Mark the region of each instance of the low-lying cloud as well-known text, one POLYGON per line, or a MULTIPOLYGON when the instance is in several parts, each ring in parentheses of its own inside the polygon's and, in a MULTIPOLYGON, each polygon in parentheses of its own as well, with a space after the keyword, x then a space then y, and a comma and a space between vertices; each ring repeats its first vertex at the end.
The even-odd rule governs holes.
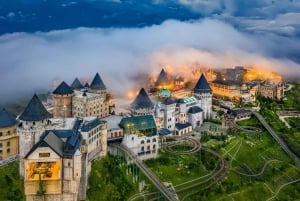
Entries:
POLYGON ((154 25, 150 27, 138 28, 80 28, 68 30, 53 31, 45 33, 20 33, 8 34, 0 36, 0 67, 1 71, 0 82, 1 97, 0 102, 11 100, 21 96, 51 89, 53 79, 58 78, 71 84, 75 77, 87 80, 92 78, 98 71, 109 90, 116 94, 123 95, 129 90, 136 88, 136 80, 131 79, 137 75, 148 73, 157 75, 162 67, 168 66, 173 69, 174 73, 181 74, 183 65, 185 70, 196 63, 208 67, 232 67, 238 65, 262 67, 288 75, 300 75, 300 64, 292 60, 284 52, 300 51, 300 40, 278 36, 271 33, 262 35, 245 33, 239 31, 230 25, 218 20, 207 19, 200 21, 183 22, 172 20, 167 21, 160 25, 154 25))

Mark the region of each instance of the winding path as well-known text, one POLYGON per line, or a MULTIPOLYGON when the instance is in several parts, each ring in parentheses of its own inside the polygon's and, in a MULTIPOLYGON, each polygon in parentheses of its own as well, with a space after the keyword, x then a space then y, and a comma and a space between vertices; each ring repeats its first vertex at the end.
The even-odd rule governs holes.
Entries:
POLYGON ((276 192, 275 195, 274 195, 266 200, 267 201, 269 201, 273 199, 277 196, 281 189, 288 185, 299 182, 300 180, 300 178, 296 179, 292 181, 286 183, 280 186, 276 192))
POLYGON ((268 160, 270 161, 266 161, 266 162, 260 172, 259 172, 255 174, 248 174, 240 172, 236 170, 232 169, 232 171, 236 173, 244 176, 253 177, 259 176, 263 174, 267 166, 272 163, 278 162, 282 162, 283 161, 273 160, 268 160))

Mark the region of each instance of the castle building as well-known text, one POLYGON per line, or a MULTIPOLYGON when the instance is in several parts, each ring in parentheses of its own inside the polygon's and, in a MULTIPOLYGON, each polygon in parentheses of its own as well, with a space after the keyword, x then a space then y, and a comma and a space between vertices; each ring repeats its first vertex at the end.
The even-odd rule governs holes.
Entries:
POLYGON ((108 116, 110 112, 114 111, 114 104, 111 97, 109 95, 106 90, 106 87, 103 82, 99 74, 97 72, 90 85, 87 82, 84 87, 77 78, 72 83, 71 87, 63 81, 53 92, 53 116, 56 118, 78 117, 83 118, 85 117, 94 116, 98 118, 102 118, 108 116))
POLYGON ((53 92, 53 117, 55 118, 57 118, 62 117, 60 118, 72 117, 72 103, 73 91, 70 86, 63 81, 53 92))
POLYGON ((75 130, 48 130, 44 132, 40 139, 30 150, 26 155, 24 159, 24 165, 25 169, 24 182, 26 201, 60 201, 65 200, 70 201, 74 201, 78 200, 79 187, 82 170, 82 155, 80 151, 81 139, 81 135, 75 130))
MULTIPOLYGON (((114 104, 108 99, 110 99, 107 93, 106 88, 99 74, 97 73, 94 78, 90 86, 87 82, 83 90, 74 90, 74 95, 72 101, 72 112, 74 117, 79 117, 83 118, 84 117, 95 116, 99 118, 101 118, 105 117, 109 115, 110 104, 114 104)), ((80 87, 79 83, 73 85, 73 87, 80 87)), ((73 83, 78 81, 75 80, 73 83)))
POLYGON ((186 130, 190 132, 192 128, 195 128, 202 125, 204 119, 211 118, 212 110, 212 93, 211 89, 208 84, 206 79, 202 73, 194 89, 194 96, 191 96, 179 99, 175 99, 174 97, 167 97, 161 102, 156 103, 154 108, 154 105, 143 88, 142 88, 132 104, 131 105, 131 110, 133 115, 141 115, 150 114, 154 116, 157 128, 160 129, 164 128, 172 131, 185 129, 177 133, 186 133, 186 130))
POLYGON ((277 83, 273 82, 270 80, 266 80, 266 81, 260 84, 258 88, 258 94, 262 95, 261 96, 275 100, 279 100, 284 97, 284 87, 282 82, 277 83))
POLYGON ((1 109, 3 110, 0 110, 0 161, 6 159, 10 158, 17 155, 19 152, 19 138, 17 134, 17 127, 18 123, 14 117, 7 111, 5 109, 1 109))
POLYGON ((49 125, 51 116, 45 108, 41 102, 36 94, 34 94, 34 95, 26 107, 23 112, 19 117, 20 123, 17 129, 17 132, 19 136, 19 153, 20 163, 19 168, 20 176, 24 178, 24 169, 25 171, 24 162, 24 158, 32 147, 33 147, 36 142, 38 142, 42 132, 43 132, 45 128, 49 125))
POLYGON ((105 156, 107 152, 107 127, 106 122, 100 120, 95 117, 91 117, 82 119, 76 118, 50 118, 50 114, 46 110, 35 94, 19 118, 21 122, 18 131, 20 138, 20 174, 24 179, 24 183, 26 200, 33 201, 40 201, 55 200, 59 201, 66 200, 73 201, 86 199, 87 182, 88 176, 91 170, 91 160, 105 156))
POLYGON ((224 80, 216 79, 218 80, 211 81, 210 84, 212 91, 213 95, 217 97, 223 98, 227 98, 233 101, 234 97, 240 97, 241 95, 241 89, 242 83, 240 82, 229 80, 224 80))

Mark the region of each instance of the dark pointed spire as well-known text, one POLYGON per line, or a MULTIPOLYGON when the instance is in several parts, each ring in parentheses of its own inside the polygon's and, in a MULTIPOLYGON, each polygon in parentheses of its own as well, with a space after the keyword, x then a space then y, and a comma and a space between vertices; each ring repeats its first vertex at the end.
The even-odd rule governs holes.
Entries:
POLYGON ((201 75, 196 85, 195 84, 194 93, 201 93, 199 94, 206 93, 211 93, 212 91, 204 75, 202 73, 201 75))
POLYGON ((153 102, 152 102, 144 89, 145 88, 141 88, 141 91, 140 89, 139 93, 135 99, 131 104, 131 108, 134 109, 152 108, 154 107, 154 106, 153 102))
POLYGON ((157 85, 162 85, 170 83, 169 82, 169 80, 166 73, 164 69, 162 69, 157 79, 156 84, 157 85))
POLYGON ((51 116, 51 115, 45 108, 40 100, 36 94, 34 94, 34 95, 23 112, 20 116, 19 118, 20 120, 29 121, 39 121, 50 118, 51 116))
POLYGON ((0 128, 3 128, 12 126, 17 124, 17 122, 15 118, 7 111, 3 108, 4 109, 0 110, 0 128))
POLYGON ((73 90, 76 89, 82 89, 83 87, 82 83, 77 79, 79 78, 75 78, 75 79, 71 85, 71 87, 73 90))
POLYGON ((87 81, 84 86, 85 88, 89 88, 90 86, 87 81))
POLYGON ((53 94, 60 95, 72 94, 73 92, 73 91, 69 85, 63 81, 53 92, 53 94))
POLYGON ((90 86, 91 89, 106 89, 106 87, 103 82, 99 74, 100 73, 96 73, 96 74, 90 86))

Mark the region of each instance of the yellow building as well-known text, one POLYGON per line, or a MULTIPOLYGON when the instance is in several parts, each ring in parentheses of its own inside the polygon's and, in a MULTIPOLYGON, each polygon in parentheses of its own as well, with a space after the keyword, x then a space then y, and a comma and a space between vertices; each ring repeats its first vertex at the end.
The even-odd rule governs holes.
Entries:
POLYGON ((220 80, 215 80, 211 82, 210 81, 209 85, 211 88, 214 96, 220 97, 233 99, 235 97, 240 97, 241 84, 237 82, 232 81, 220 80))
POLYGON ((6 159, 10 157, 14 156, 19 153, 19 138, 16 131, 18 122, 16 120, 13 116, 4 109, 3 108, 0 112, 0 160, 6 159))

